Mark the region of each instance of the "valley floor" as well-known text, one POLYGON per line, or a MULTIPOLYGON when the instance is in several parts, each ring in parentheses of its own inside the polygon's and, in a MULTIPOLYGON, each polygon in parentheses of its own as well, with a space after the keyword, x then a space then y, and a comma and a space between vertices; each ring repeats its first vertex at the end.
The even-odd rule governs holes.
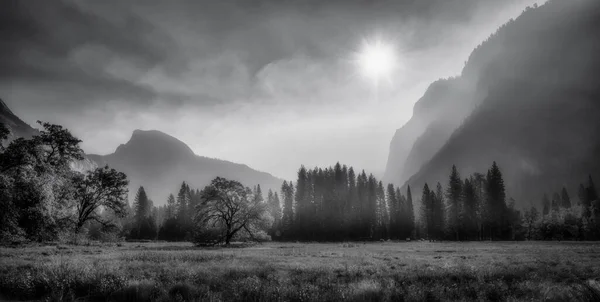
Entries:
POLYGON ((56 245, 13 248, 0 248, 0 299, 27 299, 123 301, 171 300, 234 301, 394 301, 455 300, 462 301, 513 300, 600 301, 600 243, 578 242, 478 242, 469 243, 383 242, 379 243, 352 243, 310 244, 270 243, 241 248, 199 248, 183 243, 141 243, 103 244, 80 246, 56 245))

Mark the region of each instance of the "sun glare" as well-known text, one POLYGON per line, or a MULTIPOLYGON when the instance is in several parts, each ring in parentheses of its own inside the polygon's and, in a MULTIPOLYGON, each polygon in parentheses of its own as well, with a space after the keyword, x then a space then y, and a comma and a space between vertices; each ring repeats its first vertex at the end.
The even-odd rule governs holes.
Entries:
POLYGON ((383 79, 389 80, 392 73, 397 66, 397 59, 394 47, 390 44, 380 40, 377 40, 372 42, 364 42, 362 47, 357 55, 357 62, 364 76, 377 82, 383 79))

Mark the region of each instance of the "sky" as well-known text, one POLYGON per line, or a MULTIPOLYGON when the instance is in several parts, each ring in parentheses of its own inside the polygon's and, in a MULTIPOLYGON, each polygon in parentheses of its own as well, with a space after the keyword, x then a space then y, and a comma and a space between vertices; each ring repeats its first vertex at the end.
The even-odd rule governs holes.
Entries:
POLYGON ((282 178, 293 179, 299 166, 329 166, 339 162, 380 175, 384 172, 391 136, 411 117, 413 106, 432 81, 442 78, 459 75, 471 51, 501 25, 517 15, 527 6, 544 0, 381 0, 233 0, 227 1, 181 0, 167 1, 81 0, 30 1, 4 0, 0 5, 0 96, 15 114, 31 125, 40 120, 64 125, 83 141, 82 148, 89 154, 108 154, 127 141, 135 129, 160 130, 185 142, 199 155, 242 163, 282 178), (391 73, 378 81, 366 77, 356 59, 365 45, 379 41, 393 50, 396 63, 391 73))

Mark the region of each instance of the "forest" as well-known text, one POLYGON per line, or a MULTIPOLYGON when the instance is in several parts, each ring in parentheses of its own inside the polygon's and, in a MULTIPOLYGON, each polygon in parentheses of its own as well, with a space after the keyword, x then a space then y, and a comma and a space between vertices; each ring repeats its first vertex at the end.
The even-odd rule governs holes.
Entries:
POLYGON ((494 162, 486 173, 476 173, 463 179, 455 165, 450 169, 447 184, 425 185, 416 197, 409 185, 405 193, 392 184, 385 185, 371 174, 338 163, 331 167, 307 169, 302 165, 295 181, 284 181, 279 192, 268 191, 265 197, 259 184, 251 189, 236 181, 218 177, 203 189, 192 188, 184 181, 176 195, 171 194, 164 205, 156 206, 142 186, 136 191, 133 205, 128 202, 127 175, 105 166, 86 171, 75 171, 72 164, 85 156, 78 145, 82 142, 61 126, 40 122, 43 131, 29 139, 18 138, 8 142, 10 133, 6 127, 0 126, 3 142, 0 152, 0 185, 1 203, 0 238, 2 242, 99 240, 104 241, 137 240, 189 241, 201 245, 229 244, 234 241, 287 241, 316 242, 403 240, 458 241, 507 240, 598 240, 600 236, 600 200, 591 176, 579 188, 575 199, 564 187, 550 196, 540 191, 542 210, 534 206, 520 208, 505 189, 501 168, 494 162))

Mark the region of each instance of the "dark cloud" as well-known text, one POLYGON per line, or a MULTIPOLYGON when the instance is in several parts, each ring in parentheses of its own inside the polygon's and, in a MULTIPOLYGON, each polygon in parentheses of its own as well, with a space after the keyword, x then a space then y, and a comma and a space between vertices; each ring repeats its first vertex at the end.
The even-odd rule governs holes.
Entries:
MULTIPOLYGON (((166 60, 168 50, 152 38, 156 35, 154 26, 129 12, 117 12, 121 17, 121 24, 115 24, 102 17, 86 11, 71 2, 63 1, 29 1, 7 0, 0 3, 0 78, 4 81, 25 81, 62 87, 77 95, 79 91, 85 91, 90 99, 119 96, 129 99, 147 99, 154 96, 152 88, 139 86, 130 81, 115 77, 102 68, 106 60, 115 57, 125 60, 142 70, 147 69, 166 60), (96 54, 83 59, 89 62, 77 62, 74 57, 78 51, 95 48, 103 51, 94 50, 96 54)), ((162 43, 169 44, 164 39, 162 43)))
POLYGON ((309 161, 323 164, 340 159, 334 147, 342 142, 334 138, 363 135, 357 139, 381 153, 370 157, 360 150, 346 154, 349 163, 365 167, 383 165, 389 137, 412 112, 411 107, 431 81, 441 77, 458 74, 471 49, 516 11, 497 13, 516 3, 530 3, 537 0, 236 0, 101 0, 1 0, 0 5, 0 97, 19 115, 29 122, 39 119, 64 124, 82 138, 87 152, 108 153, 129 137, 132 130, 138 128, 165 130, 188 142, 198 153, 256 165, 264 170, 285 168, 271 157, 282 155, 280 139, 294 138, 282 145, 305 155, 289 162, 284 172, 272 171, 282 175, 309 161), (365 38, 381 35, 388 41, 396 44, 404 68, 375 106, 372 92, 357 74, 356 66, 348 63, 365 38), (277 130, 274 139, 249 144, 248 138, 277 130), (316 131, 321 135, 320 140, 331 145, 309 150, 316 131))

